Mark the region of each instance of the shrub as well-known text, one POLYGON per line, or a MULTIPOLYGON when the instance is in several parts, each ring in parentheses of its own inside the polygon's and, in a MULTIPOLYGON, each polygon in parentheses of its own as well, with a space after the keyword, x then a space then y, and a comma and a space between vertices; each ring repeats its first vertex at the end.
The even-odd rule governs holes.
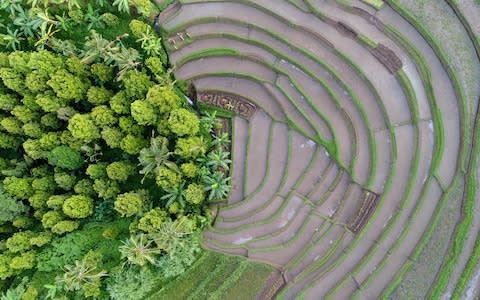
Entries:
POLYGON ((64 213, 68 216, 72 218, 85 218, 89 216, 93 213, 93 199, 83 195, 76 195, 66 199, 63 204, 62 208, 64 213))
POLYGON ((131 105, 131 114, 137 123, 141 125, 153 125, 156 123, 157 119, 157 115, 155 111, 155 109, 149 102, 142 100, 136 100, 138 101, 134 101, 131 105))
POLYGON ((193 184, 189 184, 184 193, 185 193, 185 197, 186 201, 195 205, 197 205, 203 202, 205 198, 205 193, 204 188, 203 186, 198 184, 192 183, 193 184))
POLYGON ((32 247, 30 240, 34 235, 35 234, 31 231, 21 231, 23 232, 18 232, 16 233, 11 237, 6 240, 6 246, 9 251, 13 253, 24 252, 31 249, 32 247))
POLYGON ((79 227, 80 223, 76 221, 66 220, 62 221, 61 221, 56 224, 51 228, 52 232, 61 235, 70 232, 74 231, 75 230, 79 227))
POLYGON ((51 151, 48 155, 48 161, 51 165, 70 170, 74 170, 78 169, 83 165, 84 161, 80 153, 77 151, 67 146, 58 146, 51 151))
POLYGON ((188 109, 179 108, 179 109, 172 110, 168 119, 168 123, 170 130, 174 133, 179 136, 192 135, 196 135, 199 130, 199 125, 200 121, 196 114, 187 110, 188 109))
POLYGON ((75 76, 65 70, 59 70, 52 75, 50 80, 46 82, 53 90, 59 98, 78 101, 84 98, 85 94, 86 94, 88 85, 84 83, 81 78, 75 76))
POLYGON ((125 193, 117 196, 114 205, 115 210, 123 217, 129 217, 137 214, 142 211, 148 199, 148 194, 143 189, 142 191, 132 192, 125 193))
POLYGON ((135 167, 131 162, 127 161, 116 161, 107 166, 106 170, 107 174, 110 179, 115 180, 122 182, 127 180, 129 176, 135 174, 135 167))
POLYGON ((76 114, 68 120, 68 129, 71 133, 73 137, 81 140, 85 142, 85 143, 89 143, 101 137, 99 130, 92 119, 90 115, 86 114, 76 114))
POLYGON ((166 86, 156 85, 149 89, 146 100, 159 109, 160 113, 165 114, 171 111, 180 107, 181 103, 180 97, 170 88, 166 86))

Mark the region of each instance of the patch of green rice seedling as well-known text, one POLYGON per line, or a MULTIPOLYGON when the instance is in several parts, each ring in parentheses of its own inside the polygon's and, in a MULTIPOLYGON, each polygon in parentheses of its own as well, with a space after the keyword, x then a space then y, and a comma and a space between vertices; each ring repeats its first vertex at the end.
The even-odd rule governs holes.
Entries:
POLYGON ((359 34, 357 38, 362 44, 368 48, 373 49, 377 47, 378 43, 370 39, 370 38, 363 34, 359 34))
POLYGON ((385 4, 383 0, 360 0, 363 2, 367 4, 372 6, 373 7, 377 10, 378 10, 382 9, 385 4))

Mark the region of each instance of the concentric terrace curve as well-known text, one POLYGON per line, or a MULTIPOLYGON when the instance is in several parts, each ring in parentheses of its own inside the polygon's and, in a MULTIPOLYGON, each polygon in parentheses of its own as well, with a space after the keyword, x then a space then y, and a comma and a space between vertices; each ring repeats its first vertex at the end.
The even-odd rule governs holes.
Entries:
POLYGON ((317 0, 293 1, 250 0, 224 1, 180 0, 159 17, 160 26, 168 35, 167 41, 177 78, 194 81, 201 102, 237 112, 233 120, 233 189, 227 206, 221 208, 215 227, 205 233, 204 245, 213 250, 240 255, 271 264, 282 271, 285 284, 277 296, 282 299, 292 299, 300 295, 307 299, 378 298, 398 273, 412 263, 417 249, 464 160, 463 136, 466 122, 465 105, 454 78, 435 49, 423 35, 388 5, 377 12, 356 0, 350 8, 338 6, 334 1, 317 0))

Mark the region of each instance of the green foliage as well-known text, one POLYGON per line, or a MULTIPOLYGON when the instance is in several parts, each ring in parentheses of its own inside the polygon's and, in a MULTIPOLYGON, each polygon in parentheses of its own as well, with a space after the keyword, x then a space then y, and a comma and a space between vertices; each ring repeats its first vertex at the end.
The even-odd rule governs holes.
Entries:
POLYGON ((98 297, 100 294, 101 278, 109 275, 105 271, 100 269, 98 258, 91 259, 95 252, 90 251, 81 261, 77 260, 73 265, 65 265, 64 270, 66 271, 60 281, 66 291, 79 291, 86 297, 98 297))
POLYGON ((66 191, 71 191, 74 186, 76 182, 76 178, 75 175, 63 172, 56 172, 54 176, 55 183, 56 183, 58 187, 66 191))
POLYGON ((180 169, 183 175, 188 178, 194 178, 197 176, 198 172, 198 168, 196 164, 192 162, 187 162, 189 163, 183 163, 180 167, 180 169))
POLYGON ((139 159, 139 164, 142 168, 139 173, 145 176, 157 173, 160 167, 164 166, 164 165, 172 169, 175 169, 175 164, 169 160, 171 153, 168 147, 168 139, 164 137, 152 137, 150 141, 150 147, 141 149, 138 159, 139 159))
POLYGON ((4 280, 14 275, 15 274, 14 270, 10 267, 10 263, 13 257, 9 254, 3 253, 1 254, 0 255, 0 279, 4 280))
POLYGON ((86 143, 92 142, 96 139, 100 138, 100 133, 98 128, 95 124, 90 115, 86 114, 76 114, 69 119, 68 125, 68 129, 71 133, 73 137, 82 140, 86 143))
POLYGON ((165 190, 169 190, 170 188, 179 186, 182 182, 183 180, 181 175, 178 171, 172 170, 172 168, 165 166, 161 166, 158 170, 156 178, 156 182, 161 188, 165 190))
POLYGON ((77 221, 67 220, 62 220, 64 221, 60 221, 57 223, 51 228, 52 232, 61 235, 76 230, 80 225, 81 224, 77 221))
POLYGON ((216 171, 212 176, 208 176, 204 178, 205 183, 206 187, 206 191, 209 191, 208 199, 209 201, 216 200, 223 200, 227 196, 230 189, 230 177, 225 177, 223 173, 216 171))
POLYGON ((108 127, 104 127, 101 133, 102 138, 109 147, 113 149, 116 148, 120 148, 121 141, 124 137, 124 135, 120 129, 116 128, 108 127))
POLYGON ((28 277, 23 277, 21 281, 17 286, 13 287, 13 286, 9 288, 6 292, 1 294, 0 299, 3 300, 24 300, 22 297, 27 290, 27 286, 28 282, 29 282, 28 277))
MULTIPOLYGON (((90 70, 93 75, 97 77, 100 82, 105 83, 110 81, 113 80, 113 69, 109 66, 105 64, 99 63, 95 63, 97 64, 92 64, 90 70)), ((106 18, 105 21, 107 22, 106 18)))
POLYGON ((5 189, 6 190, 8 194, 19 199, 27 199, 33 195, 33 188, 32 188, 30 179, 26 178, 8 177, 6 177, 3 182, 5 189))
POLYGON ((121 141, 120 144, 120 148, 130 155, 136 155, 140 153, 141 149, 145 147, 148 143, 144 138, 140 136, 136 136, 131 134, 127 134, 121 141))
POLYGON ((144 214, 144 216, 139 219, 138 223, 137 228, 147 233, 152 233, 159 230, 162 223, 166 221, 168 217, 168 213, 163 210, 162 209, 157 207, 151 210, 144 214))
POLYGON ((144 265, 150 264, 154 265, 156 262, 156 258, 161 252, 161 250, 153 246, 153 242, 144 234, 137 234, 139 235, 132 236, 128 239, 121 245, 119 249, 121 254, 121 258, 126 260, 127 263, 131 265, 146 266, 144 265))
POLYGON ((180 98, 170 87, 166 86, 159 85, 155 85, 149 89, 146 100, 159 109, 160 113, 165 114, 171 111, 180 107, 182 102, 180 98))
POLYGON ((150 102, 143 100, 136 100, 138 101, 134 101, 131 105, 131 113, 133 117, 138 124, 143 125, 153 125, 156 123, 157 119, 157 115, 153 106, 150 102))
POLYGON ((87 91, 88 85, 80 78, 73 75, 67 71, 62 69, 54 73, 51 78, 47 83, 53 90, 56 93, 57 97, 68 100, 73 100, 78 101, 84 98, 87 91))
POLYGON ((72 218, 85 218, 89 216, 93 213, 93 199, 83 195, 75 195, 66 199, 63 204, 62 208, 64 213, 68 216, 72 218))
POLYGON ((8 194, 3 184, 0 184, 0 226, 7 222, 13 221, 16 217, 21 215, 27 212, 28 208, 22 202, 17 200, 8 194))
MULTIPOLYGON (((64 217, 63 214, 58 211, 56 211, 52 210, 45 213, 42 217, 42 224, 45 229, 49 229, 53 227, 61 221, 63 221, 64 217)), ((63 207, 63 200, 61 204, 63 207)))
POLYGON ((163 276, 167 278, 177 276, 185 272, 189 266, 193 264, 196 260, 198 255, 201 251, 198 234, 193 234, 183 239, 181 246, 177 246, 175 250, 175 255, 165 255, 159 258, 156 264, 162 272, 163 276))
POLYGON ((195 205, 202 203, 205 198, 205 193, 204 188, 203 186, 198 184, 193 183, 188 185, 184 192, 186 201, 195 205))
POLYGON ((142 21, 134 19, 129 24, 130 31, 131 31, 134 38, 139 39, 143 37, 146 34, 152 31, 151 28, 151 26, 142 21))
POLYGON ((0 94, 0 109, 2 110, 9 111, 13 110, 14 107, 19 104, 19 100, 12 94, 4 93, 6 94, 0 94))
POLYGON ((130 192, 118 195, 115 201, 114 206, 115 210, 123 217, 129 217, 139 213, 143 210, 145 204, 148 199, 148 195, 145 190, 141 190, 136 192, 130 192))
POLYGON ((127 97, 126 92, 122 90, 123 91, 121 91, 117 93, 112 97, 111 98, 109 103, 112 110, 118 114, 128 114, 130 111, 130 106, 131 102, 129 98, 127 97))
POLYGON ((87 93, 87 97, 88 101, 94 105, 99 105, 108 103, 108 102, 113 95, 114 94, 110 91, 102 87, 99 87, 91 86, 87 93))
POLYGON ((16 118, 12 117, 6 117, 1 120, 0 124, 3 128, 3 129, 9 133, 19 135, 23 134, 22 125, 23 125, 21 121, 16 118))
POLYGON ((200 121, 196 114, 186 109, 180 108, 174 110, 170 112, 170 115, 168 119, 168 123, 170 130, 174 133, 179 136, 194 135, 198 134, 200 121))
MULTIPOLYGON (((152 85, 153 87, 153 83, 150 78, 146 73, 134 70, 126 72, 122 79, 122 82, 124 86, 126 95, 131 98, 140 99, 144 98, 152 85)), ((0 71, 1 73, 1 68, 0 71)))
POLYGON ((111 199, 116 197, 120 192, 120 188, 119 184, 115 181, 106 179, 97 179, 94 181, 93 188, 94 190, 97 194, 99 198, 107 199, 111 199))
POLYGON ((6 246, 9 251, 13 253, 25 252, 26 251, 31 249, 32 247, 32 243, 31 245, 30 240, 33 236, 34 238, 34 233, 31 231, 23 231, 15 233, 12 237, 11 237, 6 240, 6 246))
POLYGON ((110 126, 114 125, 117 121, 117 119, 114 114, 114 113, 111 109, 104 105, 102 105, 96 107, 92 109, 91 115, 96 125, 103 128, 104 127, 110 126))
POLYGON ((89 175, 90 178, 94 180, 98 179, 102 179, 107 177, 107 173, 106 169, 107 167, 107 163, 101 162, 102 163, 92 164, 88 165, 87 169, 86 170, 86 174, 89 175))
POLYGON ((67 146, 58 146, 51 151, 48 155, 48 161, 51 165, 62 168, 70 170, 75 170, 81 167, 84 162, 83 158, 79 152, 67 146))
POLYGON ((144 299, 156 285, 158 281, 158 273, 148 268, 143 268, 132 266, 125 268, 119 268, 110 273, 110 277, 107 281, 107 285, 106 289, 108 292, 110 297, 115 300, 133 300, 144 299))
POLYGON ((202 136, 193 136, 191 137, 183 138, 179 138, 176 145, 174 153, 186 159, 194 159, 205 154, 207 150, 207 146, 202 136))
POLYGON ((15 270, 22 270, 31 269, 35 266, 35 262, 36 254, 34 251, 26 251, 28 252, 24 252, 17 256, 13 257, 11 262, 10 263, 10 267, 15 270))
POLYGON ((117 161, 108 165, 106 169, 107 174, 110 179, 115 180, 122 182, 123 182, 127 180, 129 176, 133 175, 135 172, 135 167, 131 162, 127 161, 117 161))
POLYGON ((24 80, 24 76, 20 73, 16 71, 11 68, 0 68, 0 77, 2 80, 4 85, 8 88, 22 95, 25 91, 24 80))

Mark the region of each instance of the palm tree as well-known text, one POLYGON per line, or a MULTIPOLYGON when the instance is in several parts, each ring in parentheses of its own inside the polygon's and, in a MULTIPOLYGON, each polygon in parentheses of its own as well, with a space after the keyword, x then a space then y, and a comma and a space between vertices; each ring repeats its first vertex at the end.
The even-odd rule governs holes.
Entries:
MULTIPOLYGON (((139 158, 139 164, 142 168, 139 173, 144 175, 144 179, 149 173, 155 173, 160 167, 164 165, 172 169, 176 170, 177 168, 175 164, 169 160, 170 156, 173 154, 168 148, 168 139, 164 137, 158 137, 156 138, 152 136, 149 148, 144 148, 140 151, 139 158)), ((142 181, 143 184, 143 178, 142 181)))
POLYGON ((191 220, 185 217, 181 217, 174 221, 169 220, 164 222, 157 231, 151 235, 157 246, 159 248, 166 252, 171 256, 174 256, 175 250, 184 245, 184 238, 194 232, 191 225, 191 220))
POLYGON ((120 51, 116 52, 107 53, 116 66, 119 68, 119 72, 117 74, 117 81, 120 81, 125 73, 130 70, 137 68, 140 64, 141 57, 139 53, 136 49, 130 48, 126 48, 121 45, 120 51))
POLYGON ((109 275, 104 271, 98 271, 96 266, 88 263, 84 260, 80 261, 76 260, 74 265, 67 265, 63 268, 65 272, 62 279, 60 281, 64 284, 66 291, 76 291, 81 289, 84 284, 91 284, 103 277, 109 275))
POLYGON ((205 176, 204 179, 206 187, 205 190, 210 192, 208 197, 208 201, 217 200, 223 200, 227 196, 229 191, 231 187, 229 181, 230 183, 230 177, 225 178, 222 172, 217 171, 211 176, 205 176))
POLYGON ((9 48, 15 51, 19 49, 20 43, 23 38, 21 38, 19 34, 18 29, 12 30, 11 28, 7 28, 7 34, 0 34, 0 43, 5 44, 6 48, 9 48))
POLYGON ((134 265, 144 266, 148 263, 155 264, 156 260, 156 255, 161 254, 161 250, 156 247, 152 247, 152 241, 147 238, 147 235, 143 234, 137 234, 139 235, 132 236, 124 242, 119 248, 121 254, 121 258, 127 260, 126 262, 130 264, 136 264, 134 265))
POLYGON ((130 12, 129 1, 127 0, 116 0, 111 4, 116 7, 117 7, 118 11, 120 12, 129 14, 130 12))
POLYGON ((33 45, 40 49, 43 49, 46 43, 47 44, 49 40, 49 39, 53 37, 54 34, 60 31, 60 29, 59 29, 52 31, 53 25, 52 23, 47 31, 45 33, 42 29, 40 39, 33 45))
POLYGON ((211 112, 213 113, 206 112, 205 114, 206 115, 201 118, 201 125, 205 130, 207 132, 211 132, 218 122, 216 116, 216 111, 211 112))
POLYGON ((212 170, 216 170, 223 169, 224 171, 228 171, 229 169, 229 165, 232 161, 228 158, 230 156, 230 152, 226 152, 221 149, 223 148, 218 148, 208 154, 208 159, 206 163, 206 165, 212 168, 212 170))
POLYGON ((22 5, 24 0, 3 0, 1 1, 0 2, 0 9, 7 11, 11 15, 15 15, 15 12, 20 10, 22 9, 22 5))
POLYGON ((176 188, 172 188, 166 191, 168 193, 160 198, 162 199, 160 200, 166 200, 166 204, 165 205, 167 208, 171 206, 174 202, 178 203, 181 208, 185 208, 184 188, 184 183, 179 184, 176 188))
POLYGON ((103 22, 103 16, 99 14, 99 10, 94 10, 91 4, 88 4, 87 12, 86 13, 84 17, 84 19, 88 24, 88 30, 90 30, 93 28, 104 28, 105 26, 103 22))
POLYGON ((30 12, 32 11, 28 10, 24 10, 22 6, 16 12, 15 18, 13 20, 13 24, 17 26, 24 36, 27 36, 34 37, 34 33, 37 28, 38 28, 40 19, 35 20, 32 16, 30 12))
POLYGON ((212 146, 217 146, 221 148, 225 147, 230 144, 231 140, 230 142, 229 134, 225 132, 218 135, 217 134, 212 142, 212 146))

